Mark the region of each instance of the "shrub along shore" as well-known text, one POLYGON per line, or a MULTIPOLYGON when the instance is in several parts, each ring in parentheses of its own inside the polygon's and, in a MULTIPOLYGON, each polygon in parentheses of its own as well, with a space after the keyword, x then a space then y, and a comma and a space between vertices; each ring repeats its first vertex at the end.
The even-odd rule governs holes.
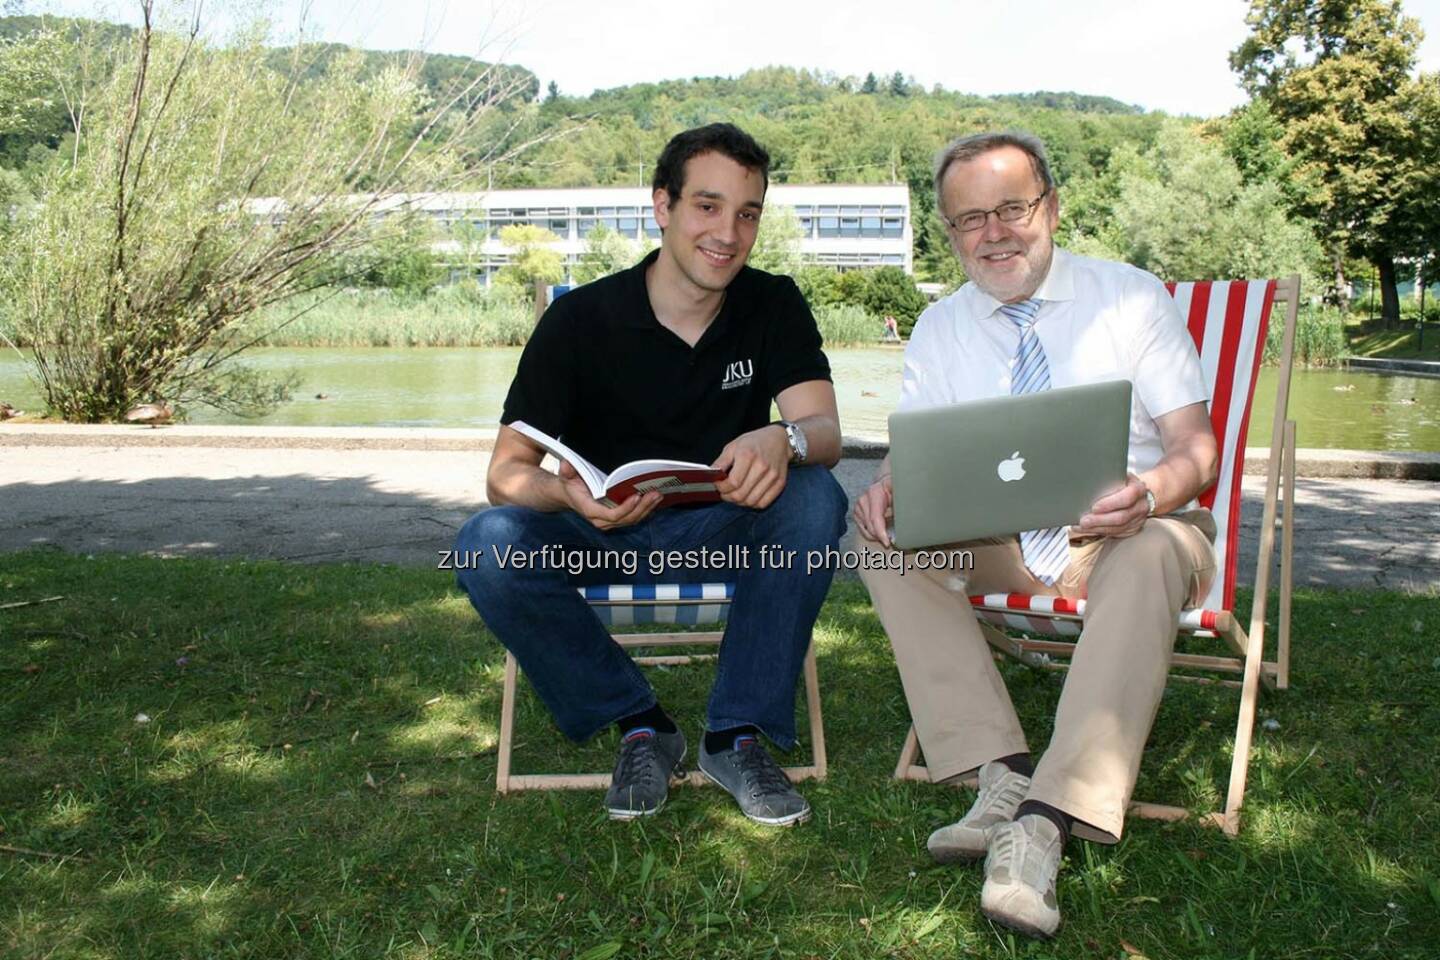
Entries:
MULTIPOLYGON (((258 313, 245 326, 261 338, 258 345, 274 347, 487 347, 524 345, 533 326, 533 305, 526 299, 462 284, 439 288, 423 296, 406 295, 383 289, 350 289, 303 294, 284 304, 258 313)), ((1389 335, 1364 332, 1352 319, 1349 331, 1343 314, 1332 308, 1305 306, 1299 311, 1294 362, 1301 366, 1337 367, 1348 356, 1418 355, 1413 347, 1414 331, 1409 328, 1389 335)), ((884 322, 854 303, 814 306, 814 313, 826 347, 862 346, 880 342, 884 322)), ((1272 323, 1264 355, 1264 364, 1274 365, 1280 357, 1280 325, 1272 323)), ((0 333, 23 346, 4 319, 0 314, 0 333)), ((1440 329, 1435 330, 1432 342, 1440 343, 1440 329)))

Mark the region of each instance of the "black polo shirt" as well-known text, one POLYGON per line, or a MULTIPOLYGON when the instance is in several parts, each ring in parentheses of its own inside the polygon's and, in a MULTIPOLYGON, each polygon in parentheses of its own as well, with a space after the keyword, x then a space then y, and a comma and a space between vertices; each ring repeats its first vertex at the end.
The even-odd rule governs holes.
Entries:
POLYGON ((796 383, 830 379, 830 370, 812 314, 792 279, 744 267, 727 289, 721 311, 693 348, 659 323, 653 313, 645 285, 645 271, 658 255, 658 250, 632 268, 582 286, 558 298, 543 315, 525 348, 504 405, 502 424, 520 420, 562 440, 605 472, 631 460, 664 458, 710 463, 734 437, 769 423, 772 397, 796 383))

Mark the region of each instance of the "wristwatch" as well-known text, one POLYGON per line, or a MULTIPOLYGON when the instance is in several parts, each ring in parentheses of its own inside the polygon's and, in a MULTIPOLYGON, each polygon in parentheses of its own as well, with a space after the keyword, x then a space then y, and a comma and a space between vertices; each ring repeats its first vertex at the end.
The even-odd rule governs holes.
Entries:
POLYGON ((1157 502, 1155 496, 1147 487, 1145 491, 1145 495, 1148 507, 1147 517, 1152 517, 1156 514, 1157 502))
POLYGON ((791 451, 790 462, 798 464, 805 462, 808 454, 808 443, 805 433, 798 425, 791 421, 781 420, 776 423, 784 428, 791 451))

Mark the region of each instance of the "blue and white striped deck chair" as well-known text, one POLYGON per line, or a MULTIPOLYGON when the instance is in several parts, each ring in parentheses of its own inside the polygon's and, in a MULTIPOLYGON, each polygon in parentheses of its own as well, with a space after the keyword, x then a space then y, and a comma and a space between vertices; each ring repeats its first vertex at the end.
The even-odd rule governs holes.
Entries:
MULTIPOLYGON (((577 588, 604 625, 611 628, 651 624, 671 624, 690 627, 723 623, 734 592, 734 583, 699 583, 695 584, 602 585, 577 588)), ((610 773, 552 774, 511 774, 511 761, 518 669, 515 658, 507 651, 506 656, 495 789, 501 793, 530 789, 603 789, 609 787, 610 773)), ((792 780, 826 778, 827 760, 813 641, 804 661, 803 673, 813 757, 810 765, 785 767, 792 780)), ((724 632, 719 630, 661 633, 616 633, 611 634, 623 648, 647 647, 664 648, 720 645, 724 632)), ((715 654, 654 654, 635 657, 636 663, 654 665, 680 665, 717 658, 715 654)), ((693 786, 708 782, 697 769, 688 773, 682 781, 693 786)))

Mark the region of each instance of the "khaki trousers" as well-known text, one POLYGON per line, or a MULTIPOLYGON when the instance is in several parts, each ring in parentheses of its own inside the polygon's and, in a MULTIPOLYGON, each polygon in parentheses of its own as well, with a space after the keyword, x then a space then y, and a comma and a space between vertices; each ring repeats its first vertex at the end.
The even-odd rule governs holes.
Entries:
MULTIPOLYGON (((914 724, 932 782, 970 772, 992 759, 1029 751, 1016 714, 966 594, 1012 592, 1088 598, 1083 628, 1060 698, 1051 742, 1037 764, 1028 797, 1054 806, 1076 819, 1075 835, 1105 843, 1118 842, 1144 748, 1166 683, 1180 609, 1202 600, 1215 573, 1214 522, 1208 511, 1198 510, 1177 516, 1150 519, 1134 537, 1072 542, 1069 563, 1057 584, 1047 588, 1024 566, 1017 536, 953 544, 933 550, 970 550, 972 569, 926 570, 907 568, 860 570, 892 645, 914 724)), ((861 535, 862 549, 885 549, 861 535)))

